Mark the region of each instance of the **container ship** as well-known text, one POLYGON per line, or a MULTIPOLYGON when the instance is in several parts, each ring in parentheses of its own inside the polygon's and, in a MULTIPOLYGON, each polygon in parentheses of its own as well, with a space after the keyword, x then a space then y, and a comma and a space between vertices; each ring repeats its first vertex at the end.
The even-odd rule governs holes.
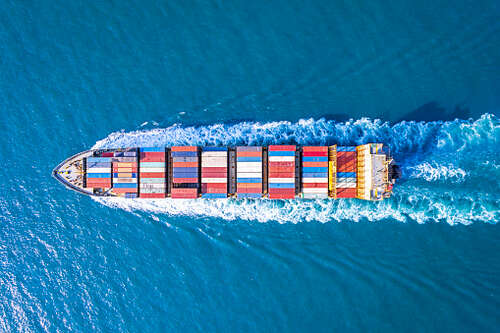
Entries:
POLYGON ((382 200, 391 196, 395 181, 400 175, 399 169, 391 157, 386 146, 380 143, 370 143, 357 146, 305 146, 283 145, 223 147, 174 146, 170 147, 143 147, 115 149, 98 149, 81 152, 61 162, 53 171, 53 176, 68 188, 83 194, 94 196, 151 199, 192 199, 197 198, 216 199, 229 198, 266 199, 334 199, 353 198, 375 201, 382 200))

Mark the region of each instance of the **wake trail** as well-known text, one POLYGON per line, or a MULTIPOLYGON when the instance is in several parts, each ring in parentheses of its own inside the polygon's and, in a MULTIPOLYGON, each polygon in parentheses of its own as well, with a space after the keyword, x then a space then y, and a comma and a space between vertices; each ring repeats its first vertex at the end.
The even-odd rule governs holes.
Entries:
POLYGON ((230 220, 243 219, 263 222, 272 221, 297 223, 303 221, 374 221, 386 219, 423 223, 431 221, 444 221, 450 224, 480 222, 496 223, 499 217, 500 195, 500 174, 499 161, 500 121, 495 115, 485 114, 478 119, 428 122, 402 122, 394 124, 365 118, 346 122, 336 122, 323 119, 315 120, 311 119, 294 122, 244 122, 230 125, 222 124, 194 127, 174 126, 129 132, 116 132, 97 142, 93 148, 188 145, 207 146, 290 144, 307 145, 357 145, 372 142, 381 142, 390 147, 392 156, 402 166, 403 179, 395 185, 393 198, 380 202, 366 202, 359 200, 298 200, 282 201, 260 200, 136 200, 116 198, 101 198, 95 199, 106 205, 131 211, 138 210, 171 215, 210 216, 230 220))

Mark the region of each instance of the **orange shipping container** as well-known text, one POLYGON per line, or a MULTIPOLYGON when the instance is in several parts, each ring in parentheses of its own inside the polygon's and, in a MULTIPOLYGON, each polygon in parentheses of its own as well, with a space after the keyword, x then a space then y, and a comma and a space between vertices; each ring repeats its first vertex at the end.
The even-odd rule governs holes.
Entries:
POLYGON ((198 149, 198 147, 194 146, 173 146, 172 148, 171 146, 171 151, 195 151, 195 153, 198 149))

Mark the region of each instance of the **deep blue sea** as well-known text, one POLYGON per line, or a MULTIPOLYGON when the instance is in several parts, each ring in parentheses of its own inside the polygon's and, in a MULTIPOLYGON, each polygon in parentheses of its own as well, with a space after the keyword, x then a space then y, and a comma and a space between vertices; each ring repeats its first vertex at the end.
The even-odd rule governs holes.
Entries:
POLYGON ((0 8, 0 332, 348 332, 500 332, 500 40, 500 1, 358 1, 261 1, 184 1, 150 0, 109 1, 2 0, 0 8), (172 201, 97 200, 68 191, 51 177, 51 169, 66 157, 92 147, 156 146, 179 144, 203 145, 268 144, 359 144, 376 141, 386 143, 404 171, 391 199, 376 203, 354 200, 332 201, 172 201))

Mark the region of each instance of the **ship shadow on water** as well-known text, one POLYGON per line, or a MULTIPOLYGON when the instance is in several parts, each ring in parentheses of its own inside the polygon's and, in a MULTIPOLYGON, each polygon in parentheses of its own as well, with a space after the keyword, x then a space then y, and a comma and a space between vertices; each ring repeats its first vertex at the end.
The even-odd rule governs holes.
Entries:
POLYGON ((439 103, 435 101, 430 102, 426 103, 412 111, 409 112, 395 122, 408 121, 426 122, 437 121, 451 121, 457 119, 462 119, 464 120, 470 118, 471 114, 470 109, 464 106, 456 105, 453 110, 449 111, 444 107, 439 105, 439 103))

